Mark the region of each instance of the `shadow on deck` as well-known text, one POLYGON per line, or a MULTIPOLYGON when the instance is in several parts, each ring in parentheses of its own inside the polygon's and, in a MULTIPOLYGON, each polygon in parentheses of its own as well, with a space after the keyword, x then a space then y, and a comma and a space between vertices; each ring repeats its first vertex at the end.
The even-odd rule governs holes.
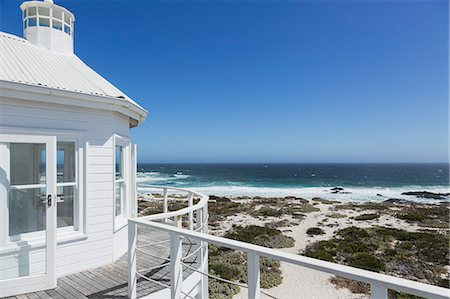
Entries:
MULTIPOLYGON (((55 289, 19 295, 11 298, 27 298, 31 299, 52 298, 127 298, 128 290, 128 269, 127 254, 126 254, 114 263, 58 278, 57 285, 55 289)), ((138 241, 137 246, 151 255, 137 250, 137 264, 138 272, 150 278, 166 285, 170 285, 170 264, 157 269, 148 269, 168 263, 169 255, 169 237, 167 233, 146 228, 138 228, 138 241), (144 246, 155 243, 159 243, 151 246, 144 246)), ((139 277, 137 285, 137 293, 138 297, 142 297, 162 289, 165 287, 139 277)), ((183 244, 183 257, 193 252, 196 248, 195 244, 185 241, 183 244)), ((197 263, 195 255, 185 262, 193 267, 197 263)), ((185 278, 193 272, 188 269, 182 273, 184 273, 185 278)))

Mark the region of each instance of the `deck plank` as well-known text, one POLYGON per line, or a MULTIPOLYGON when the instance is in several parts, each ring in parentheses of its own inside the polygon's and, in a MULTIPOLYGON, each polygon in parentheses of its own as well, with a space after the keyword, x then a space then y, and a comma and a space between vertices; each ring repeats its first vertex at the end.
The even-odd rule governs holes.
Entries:
MULTIPOLYGON (((116 298, 127 298, 128 290, 128 266, 127 253, 115 262, 104 266, 87 270, 77 273, 58 278, 58 285, 55 289, 19 295, 11 298, 32 299, 65 298, 69 299, 116 298)), ((148 269, 155 266, 162 265, 169 257, 169 245, 166 241, 165 243, 145 247, 145 250, 164 259, 155 258, 138 251, 137 262, 137 269, 143 274, 155 280, 168 285, 170 284, 170 269, 169 265, 157 269, 149 270, 148 269)), ((146 244, 150 244, 168 239, 168 235, 144 228, 138 228, 138 247, 146 244)), ((138 297, 146 296, 156 291, 163 289, 163 287, 140 277, 137 284, 137 293, 138 297)), ((183 249, 184 257, 195 249, 197 245, 191 245, 187 241, 183 241, 183 249)), ((186 261, 190 264, 194 265, 195 256, 186 261)), ((193 272, 189 270, 183 274, 188 275, 193 272)))

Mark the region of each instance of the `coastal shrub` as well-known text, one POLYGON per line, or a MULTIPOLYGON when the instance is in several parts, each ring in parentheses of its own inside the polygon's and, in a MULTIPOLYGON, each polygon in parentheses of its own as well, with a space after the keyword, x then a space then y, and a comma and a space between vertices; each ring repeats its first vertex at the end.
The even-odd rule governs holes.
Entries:
POLYGON ((449 211, 448 204, 443 203, 438 205, 423 205, 415 204, 405 208, 401 211, 394 215, 398 218, 407 221, 407 222, 416 223, 420 226, 424 227, 443 228, 449 228, 449 211))
POLYGON ((278 217, 284 214, 283 213, 281 210, 280 210, 269 207, 263 207, 259 209, 250 213, 252 214, 250 215, 254 216, 273 217, 278 217))
POLYGON ((306 235, 312 236, 317 235, 321 235, 325 234, 325 230, 324 232, 321 228, 317 227, 310 227, 312 228, 308 228, 306 232, 308 234, 306 235))
POLYGON ((228 238, 258 245, 271 248, 278 248, 293 247, 295 243, 293 238, 288 236, 283 235, 281 231, 275 228, 272 228, 254 225, 244 227, 242 226, 234 226, 231 231, 227 232, 224 236, 228 238))
POLYGON ((209 279, 208 281, 209 293, 209 298, 214 299, 229 299, 233 297, 234 295, 238 294, 240 289, 238 286, 213 279, 209 279))
POLYGON ((285 210, 287 214, 302 213, 308 213, 320 211, 320 208, 315 207, 309 203, 303 203, 299 204, 295 204, 289 205, 285 208, 285 210))
POLYGON ((378 214, 370 213, 368 214, 364 214, 354 217, 354 220, 361 221, 372 220, 377 219, 381 216, 378 214))
POLYGON ((347 216, 343 214, 337 213, 332 213, 325 216, 328 216, 326 217, 337 219, 342 218, 346 218, 347 216))
POLYGON ((318 202, 324 204, 336 204, 340 203, 339 201, 329 200, 317 197, 313 198, 312 197, 312 201, 318 202))
MULTIPOLYGON (((209 244, 209 271, 211 275, 217 276, 232 281, 243 283, 247 283, 247 265, 246 254, 241 252, 209 244)), ((274 287, 282 283, 282 277, 280 269, 280 262, 269 258, 261 257, 260 262, 261 286, 263 288, 269 288, 274 287)), ((210 298, 230 298, 239 291, 239 287, 237 287, 228 283, 218 281, 214 279, 209 279, 210 285, 210 298), (211 281, 216 281, 212 284, 211 286, 211 281)))
POLYGON ((378 272, 384 272, 396 276, 414 280, 426 281, 431 284, 438 285, 445 284, 440 274, 447 273, 446 268, 450 255, 448 248, 450 239, 448 234, 433 231, 419 232, 410 232, 403 230, 385 227, 360 228, 356 227, 349 227, 337 231, 334 237, 329 240, 316 242, 307 246, 303 252, 306 256, 339 263, 378 272))
POLYGON ((350 279, 341 277, 333 276, 334 277, 330 278, 330 282, 336 286, 338 288, 345 288, 349 289, 352 293, 361 294, 370 294, 370 284, 350 279))
POLYGON ((337 244, 331 241, 320 241, 313 244, 307 246, 304 253, 306 256, 323 260, 331 262, 335 262, 334 256, 338 255, 337 254, 337 244))
POLYGON ((288 220, 284 219, 284 220, 277 221, 266 223, 265 226, 269 228, 289 227, 296 224, 288 220))
POLYGON ((347 261, 349 265, 355 267, 359 268, 376 272, 380 272, 385 270, 386 266, 384 262, 381 260, 375 257, 371 254, 363 252, 364 253, 357 253, 351 256, 347 261))

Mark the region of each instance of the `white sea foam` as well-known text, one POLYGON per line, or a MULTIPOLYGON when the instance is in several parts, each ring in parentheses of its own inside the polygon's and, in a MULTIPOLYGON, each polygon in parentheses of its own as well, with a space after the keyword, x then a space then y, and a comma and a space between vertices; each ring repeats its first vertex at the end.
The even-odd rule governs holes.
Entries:
MULTIPOLYGON (((438 193, 449 193, 448 188, 438 187, 434 187, 410 186, 398 188, 345 188, 345 193, 331 193, 330 188, 322 187, 287 188, 260 187, 240 186, 209 186, 207 187, 191 187, 195 190, 208 195, 227 196, 249 196, 276 197, 295 196, 310 199, 316 197, 320 197, 326 199, 344 201, 383 201, 387 199, 392 198, 411 200, 421 202, 439 202, 439 200, 420 198, 413 196, 401 195, 401 193, 409 191, 426 191, 438 193)), ((144 186, 139 186, 138 191, 143 193, 155 190, 144 186)))
POLYGON ((143 183, 156 184, 162 182, 173 181, 182 180, 186 179, 190 177, 190 175, 182 174, 177 173, 172 175, 168 174, 164 174, 159 172, 139 172, 137 175, 137 182, 139 183, 143 183))
POLYGON ((138 188, 138 192, 144 193, 149 192, 153 192, 156 190, 147 186, 152 185, 168 184, 180 187, 188 187, 208 195, 227 196, 249 196, 276 197, 295 196, 310 199, 314 197, 319 197, 327 199, 343 201, 382 201, 391 198, 403 199, 424 202, 438 202, 438 200, 419 198, 412 196, 401 195, 401 193, 409 191, 426 191, 438 193, 450 193, 449 188, 433 186, 408 186, 388 188, 382 187, 349 187, 343 186, 345 193, 331 193, 330 187, 294 187, 290 188, 284 187, 262 187, 248 186, 241 182, 227 182, 228 186, 219 184, 211 186, 193 186, 189 180, 192 176, 181 173, 168 174, 155 171, 152 172, 139 172, 137 176, 138 188))

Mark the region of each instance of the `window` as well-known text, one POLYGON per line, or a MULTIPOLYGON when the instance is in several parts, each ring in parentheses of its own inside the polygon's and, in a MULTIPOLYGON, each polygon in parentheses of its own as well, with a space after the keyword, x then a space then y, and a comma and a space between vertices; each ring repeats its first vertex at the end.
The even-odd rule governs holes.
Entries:
POLYGON ((58 18, 56 19, 62 20, 62 11, 60 10, 58 10, 54 8, 53 9, 52 13, 53 17, 54 18, 58 18))
POLYGON ((35 18, 29 18, 28 21, 29 23, 28 24, 30 27, 35 26, 37 26, 37 19, 35 18))
POLYGON ((124 147, 121 145, 116 145, 115 148, 115 196, 114 211, 116 217, 125 215, 124 214, 125 189, 124 161, 124 147))
POLYGON ((50 25, 50 19, 48 18, 39 17, 39 26, 45 27, 49 27, 50 25))
POLYGON ((38 11, 40 16, 48 16, 50 15, 50 11, 48 7, 38 7, 38 11))
POLYGON ((10 143, 10 189, 8 201, 9 217, 9 236, 13 236, 32 232, 41 231, 45 228, 46 214, 46 208, 45 204, 46 192, 45 184, 46 178, 46 148, 44 144, 10 143))
POLYGON ((70 27, 66 25, 64 25, 64 32, 70 35, 70 27))
POLYGON ((75 142, 57 142, 57 199, 56 197, 57 204, 57 228, 61 227, 74 226, 76 218, 77 197, 76 195, 77 191, 76 168, 76 157, 75 142))
POLYGON ((31 16, 35 16, 37 14, 36 11, 36 7, 29 7, 28 10, 28 15, 31 16))
POLYGON ((53 20, 52 25, 53 28, 57 29, 62 31, 62 23, 61 21, 53 20))

